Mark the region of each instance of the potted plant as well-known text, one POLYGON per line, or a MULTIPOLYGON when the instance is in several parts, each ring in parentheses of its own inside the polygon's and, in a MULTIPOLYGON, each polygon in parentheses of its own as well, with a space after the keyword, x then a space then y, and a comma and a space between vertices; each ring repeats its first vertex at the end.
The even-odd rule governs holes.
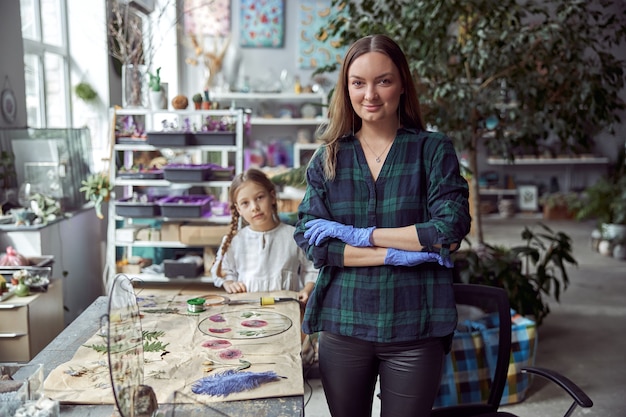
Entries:
POLYGON ((192 100, 194 104, 194 108, 197 110, 199 110, 201 109, 202 101, 202 95, 199 93, 197 93, 192 96, 192 100))
POLYGON ((611 168, 608 175, 601 178, 594 184, 586 188, 579 199, 573 201, 572 206, 576 220, 595 219, 602 234, 602 239, 608 240, 621 239, 626 239, 626 151, 622 150, 619 154, 616 162, 611 168))
POLYGON ((93 88, 88 82, 82 82, 78 83, 74 88, 74 91, 77 97, 82 100, 86 103, 90 103, 95 102, 98 96, 97 92, 93 88))
POLYGON ((102 204, 109 200, 111 192, 113 189, 108 176, 105 172, 90 174, 86 179, 82 181, 82 187, 78 190, 85 193, 85 199, 94 203, 95 211, 98 218, 103 219, 104 217, 102 213, 102 204))
POLYGON ((544 220, 570 220, 574 218, 574 214, 572 208, 577 202, 579 198, 579 194, 574 192, 553 192, 551 193, 546 193, 540 196, 539 201, 540 206, 542 207, 544 220))
POLYGON ((162 109, 166 108, 167 103, 162 86, 161 82, 160 73, 161 67, 158 67, 155 74, 148 72, 149 80, 148 84, 150 91, 150 99, 151 105, 153 109, 162 109))
POLYGON ((567 288, 569 281, 566 265, 578 265, 573 256, 571 238, 565 233, 555 232, 545 225, 540 223, 543 232, 535 232, 526 226, 520 236, 526 243, 517 246, 506 247, 481 243, 475 248, 455 252, 453 256, 455 267, 456 280, 460 282, 501 287, 507 291, 511 307, 522 315, 532 316, 539 326, 550 311, 546 297, 553 297, 558 303, 561 293, 567 288))

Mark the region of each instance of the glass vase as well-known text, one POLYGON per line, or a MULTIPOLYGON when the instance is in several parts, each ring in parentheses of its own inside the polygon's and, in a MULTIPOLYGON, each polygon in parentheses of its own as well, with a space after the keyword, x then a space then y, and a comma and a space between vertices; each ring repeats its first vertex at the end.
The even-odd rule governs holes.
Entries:
POLYGON ((147 67, 144 65, 137 65, 129 64, 122 66, 122 104, 124 108, 147 108, 149 103, 148 88, 146 77, 147 73, 147 67))

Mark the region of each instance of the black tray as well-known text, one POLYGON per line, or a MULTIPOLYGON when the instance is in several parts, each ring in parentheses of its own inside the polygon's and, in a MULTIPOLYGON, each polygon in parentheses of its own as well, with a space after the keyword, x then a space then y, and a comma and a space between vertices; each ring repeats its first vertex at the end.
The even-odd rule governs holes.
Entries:
POLYGON ((176 196, 166 197, 159 200, 157 202, 161 209, 161 215, 164 217, 179 218, 196 218, 203 217, 211 212, 211 202, 214 197, 203 195, 198 195, 196 196, 176 196))
POLYGON ((121 179, 163 179, 163 170, 152 170, 154 171, 134 172, 118 171, 117 177, 121 179))
POLYGON ((147 140, 148 144, 155 146, 172 146, 176 147, 181 146, 186 146, 190 144, 191 140, 191 133, 183 132, 147 132, 147 140))
POLYGON ((154 217, 160 215, 160 208, 156 203, 157 198, 150 196, 147 202, 141 202, 131 201, 133 198, 127 198, 115 201, 115 208, 117 216, 130 217, 154 217))
POLYGON ((206 132, 197 132, 193 133, 192 140, 192 144, 201 146, 205 145, 222 146, 234 146, 236 141, 236 136, 235 132, 221 131, 208 131, 206 132))
POLYGON ((201 164, 197 165, 187 164, 175 164, 171 165, 167 165, 163 167, 164 175, 164 179, 173 182, 201 182, 210 179, 212 170, 212 166, 208 164, 201 164))

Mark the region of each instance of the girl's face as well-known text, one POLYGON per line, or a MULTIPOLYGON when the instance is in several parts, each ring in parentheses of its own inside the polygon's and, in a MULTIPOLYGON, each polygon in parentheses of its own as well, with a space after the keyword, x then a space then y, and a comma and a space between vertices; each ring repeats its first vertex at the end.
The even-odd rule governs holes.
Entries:
POLYGON ((273 208, 276 203, 276 196, 274 191, 270 192, 261 185, 251 181, 247 181, 239 187, 236 193, 236 200, 235 202, 238 212, 250 226, 254 231, 265 231, 273 229, 278 223, 274 216, 274 210, 273 208))
POLYGON ((379 52, 368 52, 355 59, 348 70, 347 78, 349 96, 352 106, 356 113, 365 123, 371 122, 388 121, 397 124, 397 112, 401 95, 404 91, 399 70, 388 56, 379 52))

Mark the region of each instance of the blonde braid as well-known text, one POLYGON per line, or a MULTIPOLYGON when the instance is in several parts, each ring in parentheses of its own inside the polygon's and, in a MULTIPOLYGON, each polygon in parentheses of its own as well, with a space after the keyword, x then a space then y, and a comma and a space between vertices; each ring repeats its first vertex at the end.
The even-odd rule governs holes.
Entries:
POLYGON ((233 238, 238 232, 238 227, 240 215, 234 204, 235 203, 231 203, 231 222, 230 224, 231 228, 224 241, 221 247, 221 256, 216 257, 213 263, 217 262, 218 257, 220 260, 216 272, 218 277, 223 277, 224 275, 222 269, 222 262, 225 254, 229 248, 233 238))

